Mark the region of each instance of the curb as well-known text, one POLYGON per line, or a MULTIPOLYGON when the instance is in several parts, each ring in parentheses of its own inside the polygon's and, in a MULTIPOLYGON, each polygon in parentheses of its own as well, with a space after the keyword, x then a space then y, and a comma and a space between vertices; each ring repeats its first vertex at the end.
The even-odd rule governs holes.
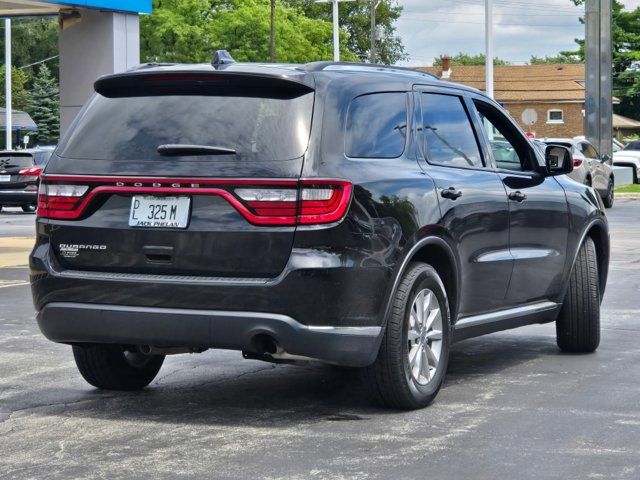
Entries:
POLYGON ((631 193, 615 192, 615 197, 617 198, 636 199, 640 199, 640 193, 631 193))

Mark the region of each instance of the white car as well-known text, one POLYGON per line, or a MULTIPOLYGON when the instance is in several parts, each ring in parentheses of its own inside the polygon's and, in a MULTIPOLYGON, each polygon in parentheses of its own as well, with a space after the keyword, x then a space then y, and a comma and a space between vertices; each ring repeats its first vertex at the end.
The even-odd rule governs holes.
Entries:
POLYGON ((613 165, 633 168, 633 179, 634 183, 640 183, 640 140, 635 140, 630 142, 621 150, 613 154, 613 165))
POLYGON ((568 176, 578 182, 594 188, 600 195, 606 208, 612 208, 614 201, 614 195, 615 181, 613 172, 611 166, 611 158, 607 155, 601 156, 593 145, 588 141, 583 139, 569 138, 545 138, 541 140, 546 144, 555 144, 563 146, 570 149, 573 156, 573 170, 568 176))

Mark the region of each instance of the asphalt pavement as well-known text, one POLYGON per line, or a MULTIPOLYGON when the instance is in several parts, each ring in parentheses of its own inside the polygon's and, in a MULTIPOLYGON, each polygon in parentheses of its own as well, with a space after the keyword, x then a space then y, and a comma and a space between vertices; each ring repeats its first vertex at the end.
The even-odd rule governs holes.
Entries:
POLYGON ((27 281, 26 256, 30 246, 34 216, 17 212, 0 214, 0 478, 110 478, 174 479, 178 478, 407 479, 639 479, 640 471, 640 200, 619 200, 609 213, 613 245, 610 279, 602 311, 602 344, 595 355, 568 355, 557 351, 554 325, 533 326, 465 341, 453 347, 446 383, 432 407, 412 412, 385 411, 370 404, 354 372, 319 366, 296 367, 243 360, 239 352, 209 351, 202 354, 168 357, 157 379, 144 391, 132 393, 99 392, 83 382, 75 368, 70 347, 47 342, 37 329, 27 281))

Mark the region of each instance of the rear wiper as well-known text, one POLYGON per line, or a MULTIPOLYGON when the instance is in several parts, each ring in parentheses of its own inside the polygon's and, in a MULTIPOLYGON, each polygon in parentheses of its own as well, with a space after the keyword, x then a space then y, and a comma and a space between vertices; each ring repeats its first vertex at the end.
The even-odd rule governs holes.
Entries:
POLYGON ((177 144, 165 144, 157 147, 157 151, 160 155, 167 156, 185 156, 208 155, 236 155, 236 150, 229 148, 215 146, 201 145, 177 144))

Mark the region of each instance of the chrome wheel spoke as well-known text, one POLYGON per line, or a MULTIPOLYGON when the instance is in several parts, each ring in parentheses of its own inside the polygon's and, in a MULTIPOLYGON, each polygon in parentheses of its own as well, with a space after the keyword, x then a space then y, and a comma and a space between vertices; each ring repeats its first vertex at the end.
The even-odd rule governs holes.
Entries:
POLYGON ((430 330, 427 334, 427 339, 432 341, 437 340, 442 340, 443 336, 442 331, 438 330, 430 330))
POLYGON ((416 343, 420 338, 420 332, 414 329, 409 329, 408 334, 408 340, 412 345, 416 343))
POLYGON ((421 360, 420 375, 428 381, 431 379, 430 371, 430 367, 428 359, 428 355, 427 352, 428 346, 424 345, 422 349, 420 354, 421 356, 421 360))
POLYGON ((438 367, 439 360, 431 348, 427 345, 424 346, 426 352, 426 356, 428 360, 428 364, 429 362, 434 368, 434 369, 438 367))
POLYGON ((427 330, 431 329, 431 328, 438 319, 439 321, 441 317, 439 308, 433 308, 429 313, 429 315, 426 322, 426 328, 427 330))

